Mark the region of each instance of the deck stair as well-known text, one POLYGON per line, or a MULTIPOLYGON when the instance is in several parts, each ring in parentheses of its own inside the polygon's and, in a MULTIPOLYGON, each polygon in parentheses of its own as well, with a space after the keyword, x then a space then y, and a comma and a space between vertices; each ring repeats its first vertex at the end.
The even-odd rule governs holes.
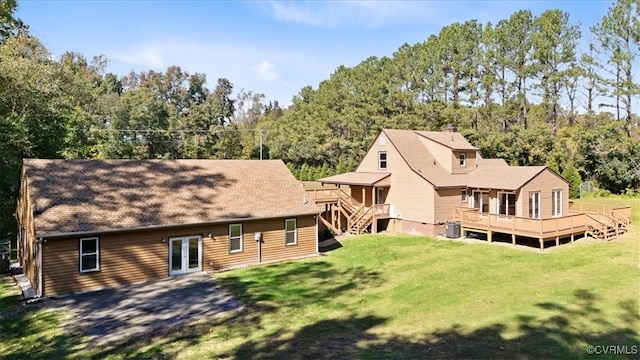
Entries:
POLYGON ((342 189, 334 189, 330 190, 322 190, 320 197, 312 191, 312 198, 317 201, 319 200, 325 204, 331 203, 337 205, 337 212, 347 220, 342 229, 338 229, 336 224, 329 221, 321 216, 320 220, 330 229, 337 233, 347 232, 353 234, 360 234, 368 231, 373 222, 375 209, 373 206, 365 206, 352 197, 342 189))
POLYGON ((605 241, 609 241, 627 232, 628 230, 629 221, 622 217, 618 217, 600 212, 596 213, 586 213, 589 220, 587 224, 587 234, 588 234, 597 239, 605 241))

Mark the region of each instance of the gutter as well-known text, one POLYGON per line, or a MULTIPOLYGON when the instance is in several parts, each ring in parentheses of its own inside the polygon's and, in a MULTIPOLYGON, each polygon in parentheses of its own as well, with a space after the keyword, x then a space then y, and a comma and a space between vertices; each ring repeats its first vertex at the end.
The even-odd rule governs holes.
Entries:
POLYGON ((150 230, 168 228, 173 228, 204 225, 211 225, 224 223, 250 221, 265 220, 280 218, 289 218, 308 215, 316 215, 320 214, 320 210, 316 210, 306 213, 301 213, 280 215, 257 217, 231 218, 212 221, 195 222, 191 223, 181 224, 159 225, 143 226, 129 228, 115 229, 111 229, 96 231, 68 232, 64 233, 42 234, 39 235, 40 240, 44 236, 51 238, 75 236, 92 235, 125 232, 133 231, 150 230))
POLYGON ((39 237, 37 242, 38 246, 38 290, 36 296, 36 298, 41 298, 43 294, 43 241, 44 241, 42 237, 39 237))

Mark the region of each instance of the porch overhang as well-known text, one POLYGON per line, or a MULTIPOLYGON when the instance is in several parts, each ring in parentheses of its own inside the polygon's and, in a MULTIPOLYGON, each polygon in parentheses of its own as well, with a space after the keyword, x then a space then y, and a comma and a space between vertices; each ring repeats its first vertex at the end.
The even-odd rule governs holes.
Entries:
POLYGON ((323 184, 346 185, 361 186, 369 186, 386 187, 390 186, 390 173, 354 172, 346 173, 324 178, 317 180, 323 184))

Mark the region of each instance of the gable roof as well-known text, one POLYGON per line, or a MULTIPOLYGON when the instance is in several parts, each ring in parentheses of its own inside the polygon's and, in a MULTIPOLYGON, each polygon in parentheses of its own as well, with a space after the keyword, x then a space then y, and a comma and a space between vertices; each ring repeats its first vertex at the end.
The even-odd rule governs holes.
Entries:
POLYGON ((471 145, 463 135, 457 132, 446 131, 442 132, 430 131, 415 131, 415 133, 419 135, 449 148, 453 150, 479 150, 475 146, 471 145))
POLYGON ((280 160, 52 160, 28 159, 24 162, 24 172, 28 185, 29 195, 35 212, 34 219, 37 236, 59 236, 63 234, 99 232, 205 223, 256 218, 286 217, 318 213, 317 205, 306 200, 306 194, 302 186, 280 160))
POLYGON ((480 166, 469 174, 469 180, 468 187, 473 188, 485 188, 505 190, 516 190, 520 188, 547 168, 546 166, 480 166))
MULTIPOLYGON (((444 169, 436 158, 429 150, 419 137, 427 138, 452 150, 460 150, 477 151, 478 149, 469 143, 460 133, 452 132, 419 131, 407 130, 384 129, 382 131, 410 169, 431 184, 436 188, 459 187, 511 190, 516 190, 520 188, 546 169, 550 171, 563 181, 567 181, 545 166, 510 166, 502 159, 485 159, 477 155, 476 160, 476 168, 470 172, 453 174, 444 169)), ((341 184, 349 184, 361 174, 368 174, 357 172, 338 175, 318 180, 324 183, 341 184)), ((371 185, 374 183, 354 182, 351 185, 371 185)), ((386 177, 389 173, 383 173, 386 177)))
POLYGON ((398 151, 400 155, 411 169, 417 174, 422 177, 436 187, 454 187, 465 186, 467 182, 467 176, 464 174, 451 174, 439 165, 435 157, 420 140, 417 136, 417 132, 406 130, 392 130, 386 129, 383 130, 392 144, 398 151))

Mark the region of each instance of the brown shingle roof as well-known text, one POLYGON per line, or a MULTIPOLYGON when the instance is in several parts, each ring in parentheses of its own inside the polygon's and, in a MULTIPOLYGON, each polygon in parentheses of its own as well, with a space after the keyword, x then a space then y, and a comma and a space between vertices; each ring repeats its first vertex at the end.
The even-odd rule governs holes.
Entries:
POLYGON ((467 175, 463 174, 451 174, 439 165, 438 161, 435 157, 420 140, 417 136, 417 132, 406 130, 391 130, 385 129, 384 131, 389 139, 412 170, 436 187, 456 187, 465 186, 467 182, 467 175))
POLYGON ((390 173, 380 173, 358 172, 349 172, 345 173, 320 179, 319 181, 325 184, 338 184, 357 185, 372 186, 391 175, 390 173))
POLYGON ((431 140, 442 145, 454 150, 477 150, 479 149, 469 143, 463 135, 457 132, 447 132, 425 131, 415 131, 415 133, 431 140))
POLYGON ((547 168, 544 166, 480 166, 469 174, 469 180, 468 187, 473 188, 485 188, 507 190, 516 190, 520 188, 536 176, 547 168))
POLYGON ((94 232, 224 221, 228 219, 283 217, 318 213, 316 205, 306 200, 306 194, 302 186, 280 160, 50 160, 28 159, 23 164, 35 213, 36 236, 49 236, 57 234, 94 232))

